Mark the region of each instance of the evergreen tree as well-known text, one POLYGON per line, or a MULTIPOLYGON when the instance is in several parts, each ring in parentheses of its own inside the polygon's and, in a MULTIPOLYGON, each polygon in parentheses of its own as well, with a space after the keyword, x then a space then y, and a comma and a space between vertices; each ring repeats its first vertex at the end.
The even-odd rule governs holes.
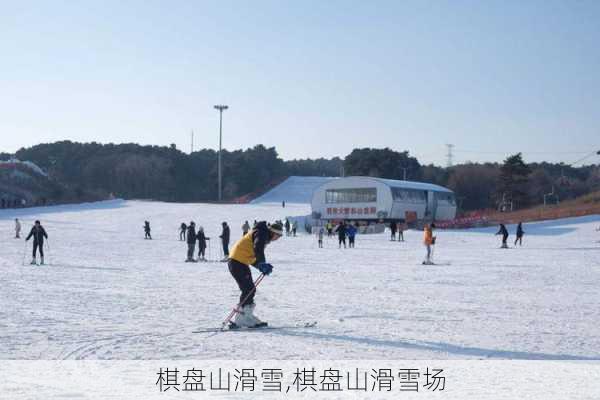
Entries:
POLYGON ((529 166, 523 161, 521 152, 508 157, 504 162, 500 169, 500 174, 497 193, 498 199, 501 204, 511 203, 513 209, 519 208, 527 205, 529 200, 527 194, 528 190, 527 186, 528 180, 531 170, 529 166))

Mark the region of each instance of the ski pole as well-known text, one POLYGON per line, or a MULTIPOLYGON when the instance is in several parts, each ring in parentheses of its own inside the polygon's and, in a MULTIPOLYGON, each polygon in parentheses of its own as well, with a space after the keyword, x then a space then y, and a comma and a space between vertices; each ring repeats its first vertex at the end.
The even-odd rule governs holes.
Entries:
POLYGON ((235 314, 240 312, 240 307, 256 290, 256 288, 260 283, 266 275, 263 272, 256 280, 254 283, 254 287, 241 302, 235 306, 227 317, 223 322, 220 330, 224 330, 226 325, 228 324, 235 315, 235 314))
MULTIPOLYGON (((48 254, 50 251, 49 239, 47 237, 46 240, 47 245, 46 254, 46 264, 50 264, 48 254)), ((40 245, 40 252, 42 248, 40 245)))
POLYGON ((26 265, 25 264, 25 260, 27 247, 27 241, 24 241, 23 255, 22 260, 22 266, 26 265))

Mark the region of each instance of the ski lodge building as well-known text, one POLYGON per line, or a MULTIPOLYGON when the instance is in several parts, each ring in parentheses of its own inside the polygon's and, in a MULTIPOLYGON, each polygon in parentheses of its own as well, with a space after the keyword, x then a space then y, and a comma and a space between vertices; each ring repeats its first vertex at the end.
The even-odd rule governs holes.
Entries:
POLYGON ((388 221, 395 220, 410 223, 425 220, 430 221, 455 219, 456 207, 454 192, 442 186, 426 183, 356 176, 333 179, 321 185, 313 192, 311 204, 313 218, 323 220, 339 220, 388 221))

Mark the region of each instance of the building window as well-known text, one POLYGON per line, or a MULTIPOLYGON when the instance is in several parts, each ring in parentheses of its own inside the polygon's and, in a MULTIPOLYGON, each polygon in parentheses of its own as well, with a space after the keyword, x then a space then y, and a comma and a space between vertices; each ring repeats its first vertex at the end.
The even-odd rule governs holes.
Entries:
POLYGON ((408 189, 393 187, 392 190, 393 200, 395 201, 407 203, 425 203, 427 198, 426 194, 427 192, 423 190, 408 189))
POLYGON ((330 189, 326 190, 326 203, 362 203, 377 202, 377 193, 376 188, 356 188, 354 189, 330 189))
POLYGON ((435 199, 439 202, 445 202, 453 206, 455 205, 455 197, 453 193, 443 192, 434 192, 435 199))

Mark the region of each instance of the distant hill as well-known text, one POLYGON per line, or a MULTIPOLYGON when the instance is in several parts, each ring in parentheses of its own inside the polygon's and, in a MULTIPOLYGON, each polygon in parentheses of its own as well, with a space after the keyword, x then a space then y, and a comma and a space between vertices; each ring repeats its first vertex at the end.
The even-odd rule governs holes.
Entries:
MULTIPOLYGON (((508 204, 516 209, 524 209, 541 203, 548 193, 553 193, 562 200, 575 198, 600 188, 600 165, 590 165, 575 167, 561 164, 539 163, 526 164, 519 154, 507 158, 504 164, 492 163, 478 164, 468 163, 447 168, 430 165, 422 165, 406 151, 367 148, 355 149, 344 158, 291 160, 285 161, 280 158, 275 148, 258 145, 244 150, 222 151, 222 199, 226 202, 297 202, 308 203, 314 188, 331 177, 343 175, 368 176, 390 179, 403 179, 431 183, 447 187, 455 192, 460 212, 498 208, 499 204, 508 204), (291 177, 285 185, 268 190, 287 177, 291 177), (299 181, 295 177, 309 177, 299 181), (521 160, 516 164, 510 160, 521 160)), ((21 160, 29 160, 49 175, 48 181, 56 186, 35 189, 29 188, 28 195, 47 199, 51 202, 68 202, 113 196, 125 199, 148 199, 177 202, 214 202, 219 198, 218 179, 218 152, 204 148, 187 155, 174 146, 143 146, 133 143, 116 144, 61 142, 39 144, 18 150, 14 156, 21 160)), ((0 153, 0 160, 13 157, 12 154, 0 153)))
MULTIPOLYGON (((112 193, 117 197, 127 199, 149 199, 179 202, 192 202, 215 201, 218 197, 218 153, 209 149, 204 149, 188 154, 182 152, 174 146, 142 146, 134 143, 120 144, 80 143, 67 141, 41 144, 18 151, 16 155, 20 159, 33 161, 58 181, 82 193, 99 192, 106 196, 112 193)), ((261 194, 262 190, 290 175, 330 175, 341 170, 342 161, 338 159, 294 160, 286 162, 279 158, 275 148, 257 145, 247 150, 222 151, 222 199, 227 202, 233 202, 250 194, 261 194)))
POLYGON ((26 207, 38 205, 54 204, 60 202, 86 201, 103 199, 107 197, 95 195, 90 192, 73 190, 64 184, 50 178, 48 174, 44 170, 34 163, 30 161, 23 161, 12 158, 10 160, 0 161, 0 208, 7 208, 26 207))

